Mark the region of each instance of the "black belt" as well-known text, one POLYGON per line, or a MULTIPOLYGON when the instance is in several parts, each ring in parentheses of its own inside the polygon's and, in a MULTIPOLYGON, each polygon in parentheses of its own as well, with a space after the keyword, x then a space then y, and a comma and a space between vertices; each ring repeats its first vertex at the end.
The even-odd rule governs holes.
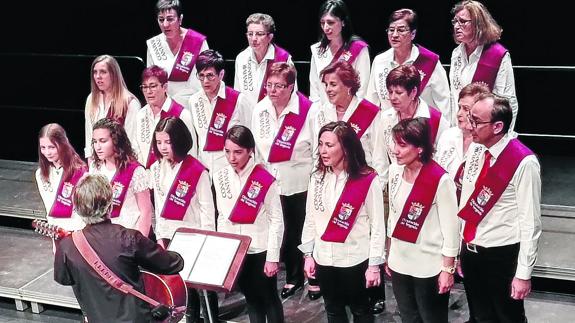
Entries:
POLYGON ((509 245, 492 247, 484 247, 480 246, 470 243, 464 243, 466 248, 469 252, 475 253, 494 252, 504 252, 511 251, 508 249, 512 249, 514 248, 519 247, 519 243, 517 243, 509 245))

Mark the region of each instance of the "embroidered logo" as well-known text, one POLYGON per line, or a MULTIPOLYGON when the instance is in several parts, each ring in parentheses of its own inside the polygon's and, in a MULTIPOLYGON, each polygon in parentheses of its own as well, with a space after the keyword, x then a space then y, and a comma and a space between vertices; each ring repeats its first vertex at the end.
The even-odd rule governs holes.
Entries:
POLYGON ((261 190, 262 186, 262 184, 256 181, 252 181, 252 182, 247 192, 247 196, 251 199, 256 199, 259 194, 261 190))
POLYGON ((227 116, 223 113, 217 113, 214 122, 214 128, 219 129, 221 129, 223 126, 226 120, 227 116))
POLYGON ((176 188, 176 192, 175 193, 177 197, 182 198, 186 195, 189 189, 190 185, 190 184, 185 181, 183 181, 179 180, 176 188))
POLYGON ((423 71, 418 69, 418 71, 420 75, 420 79, 423 80, 426 75, 427 74, 423 71))
POLYGON ((284 129, 284 130, 281 137, 282 140, 287 142, 288 141, 292 138, 295 132, 295 127, 290 126, 286 126, 284 129))
POLYGON ((418 219, 421 215, 425 206, 420 203, 416 202, 412 202, 409 210, 407 215, 410 220, 414 221, 418 219))
POLYGON ((62 193, 62 197, 67 198, 69 198, 71 195, 74 187, 75 186, 68 182, 66 182, 63 184, 62 193))
POLYGON ((114 182, 112 189, 113 197, 114 199, 118 199, 122 193, 124 188, 124 186, 122 183, 118 182, 114 182))
POLYGON ((493 194, 490 188, 483 186, 482 190, 481 191, 478 195, 476 199, 478 204, 481 206, 485 206, 488 201, 489 201, 493 194))
POLYGON ((353 54, 349 51, 345 51, 341 54, 340 59, 340 60, 347 61, 349 61, 351 59, 352 55, 353 54))
POLYGON ((354 208, 351 204, 347 203, 342 203, 342 205, 340 209, 338 214, 338 218, 343 221, 344 221, 348 220, 352 213, 354 209, 354 208))
POLYGON ((360 132, 361 130, 361 129, 358 124, 354 123, 350 123, 350 125, 354 130, 356 133, 356 134, 360 132))
POLYGON ((183 54, 181 59, 180 62, 181 65, 188 66, 192 61, 194 56, 192 52, 185 51, 183 54))

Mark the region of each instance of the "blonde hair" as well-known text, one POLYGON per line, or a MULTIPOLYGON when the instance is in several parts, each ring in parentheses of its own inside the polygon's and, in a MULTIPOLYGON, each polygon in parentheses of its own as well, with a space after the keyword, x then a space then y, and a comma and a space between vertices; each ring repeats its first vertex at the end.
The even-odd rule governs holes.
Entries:
POLYGON ((470 15, 472 25, 475 31, 474 39, 480 45, 490 44, 499 40, 503 30, 493 17, 485 6, 485 5, 480 2, 472 0, 466 0, 458 3, 453 7, 452 12, 454 15, 462 10, 467 9, 470 15))

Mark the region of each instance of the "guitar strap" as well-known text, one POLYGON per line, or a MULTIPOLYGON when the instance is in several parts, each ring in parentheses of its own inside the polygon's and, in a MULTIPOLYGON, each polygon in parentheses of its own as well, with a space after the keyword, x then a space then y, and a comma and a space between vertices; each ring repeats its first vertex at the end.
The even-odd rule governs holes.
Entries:
POLYGON ((131 294, 137 297, 155 307, 162 305, 157 301, 139 292, 131 285, 125 282, 107 267, 90 245, 82 231, 79 230, 72 233, 73 243, 82 256, 86 261, 108 284, 125 294, 131 294))

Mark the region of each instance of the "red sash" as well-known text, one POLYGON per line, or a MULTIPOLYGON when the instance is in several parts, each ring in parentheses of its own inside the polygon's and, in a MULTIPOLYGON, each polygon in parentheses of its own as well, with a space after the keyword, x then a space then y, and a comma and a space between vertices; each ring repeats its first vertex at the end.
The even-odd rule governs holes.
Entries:
POLYGON ((192 30, 188 29, 182 43, 174 64, 170 73, 169 80, 170 81, 184 82, 188 80, 192 71, 202 46, 203 42, 206 38, 206 36, 192 30))
POLYGON ((189 206, 191 199, 195 194, 197 185, 201 175, 205 168, 201 163, 192 156, 188 155, 184 159, 168 193, 161 213, 161 217, 171 220, 177 220, 181 221, 184 217, 189 206))
POLYGON ((437 108, 431 106, 427 106, 429 107, 430 117, 429 121, 431 134, 431 139, 435 147, 435 142, 438 132, 442 114, 437 108))
POLYGON ((473 77, 472 82, 476 82, 477 81, 486 83, 491 91, 493 90, 495 83, 496 78, 502 61, 504 56, 507 51, 507 49, 500 44, 496 42, 484 47, 481 55, 475 72, 473 77))
POLYGON ((264 77, 262 80, 261 86, 258 98, 258 102, 262 100, 267 94, 266 88, 265 87, 269 73, 271 67, 273 63, 280 62, 287 62, 290 54, 285 50, 274 44, 275 51, 274 58, 273 60, 268 60, 264 77))
POLYGON ((434 70, 436 65, 439 60, 439 56, 427 49, 420 45, 417 45, 419 51, 419 55, 415 61, 414 60, 413 65, 417 68, 422 77, 420 87, 420 94, 427 84, 434 70))
MULTIPOLYGON (((172 116, 180 118, 179 117, 184 108, 183 107, 183 106, 178 103, 174 100, 172 100, 172 102, 168 110, 168 111, 161 110, 160 113, 160 119, 161 119, 172 116)), ((154 153, 153 145, 155 145, 156 144, 152 142, 150 145, 148 157, 146 165, 146 168, 149 169, 150 167, 157 159, 154 153)))
POLYGON ((125 120, 126 115, 125 114, 122 116, 118 118, 115 118, 112 112, 112 108, 111 106, 107 113, 106 118, 113 120, 114 120, 123 126, 124 126, 125 120))
POLYGON ((121 172, 117 171, 114 176, 110 182, 112 186, 112 210, 110 214, 110 218, 115 218, 119 216, 122 207, 133 176, 135 169, 141 165, 137 162, 131 162, 127 165, 126 169, 121 172))
POLYGON ((269 188, 276 179, 261 165, 259 164, 255 166, 247 180, 238 198, 234 207, 230 213, 229 220, 235 223, 246 224, 253 224, 264 201, 269 188))
POLYGON ((497 159, 494 165, 489 168, 484 178, 476 183, 474 191, 466 202, 463 208, 459 211, 458 216, 463 219, 468 223, 477 227, 499 199, 509 184, 519 165, 524 158, 534 153, 525 146, 524 146, 518 139, 511 139, 497 159))
POLYGON ((336 61, 341 60, 346 61, 351 64, 353 64, 363 48, 367 47, 369 45, 365 42, 360 40, 355 40, 349 45, 349 49, 345 50, 343 46, 337 51, 332 60, 330 64, 336 61))
POLYGON ((461 198, 462 182, 466 162, 464 161, 463 161, 457 170, 454 178, 454 182, 456 187, 456 193, 458 205, 459 205, 460 199, 461 198))
POLYGON ((422 228, 425 220, 430 210, 437 191, 438 186, 441 178, 446 172, 439 164, 432 160, 422 167, 416 179, 391 236, 400 240, 412 243, 416 242, 422 228))
POLYGON ((271 147, 268 158, 268 162, 281 162, 290 160, 294 150, 296 141, 303 127, 312 102, 301 93, 297 92, 299 107, 299 114, 291 113, 291 112, 286 115, 280 127, 271 147))
POLYGON ((208 127, 207 135, 203 151, 223 151, 225 140, 225 135, 227 131, 229 123, 235 110, 235 109, 240 92, 226 86, 225 90, 226 100, 218 98, 216 105, 212 114, 210 123, 208 127))
POLYGON ((363 99, 359 104, 357 108, 349 118, 348 123, 355 131, 359 138, 361 138, 365 132, 370 126, 380 110, 380 108, 367 100, 363 99))
POLYGON ((81 168, 74 173, 68 181, 64 181, 63 176, 56 193, 56 196, 51 209, 47 215, 55 218, 70 218, 72 214, 73 210, 73 204, 72 197, 75 191, 76 185, 80 179, 87 171, 85 168, 81 168))
POLYGON ((359 211, 365 200, 373 179, 377 177, 377 173, 373 172, 358 179, 348 179, 341 194, 326 228, 320 239, 331 242, 344 243, 352 229, 359 211))

